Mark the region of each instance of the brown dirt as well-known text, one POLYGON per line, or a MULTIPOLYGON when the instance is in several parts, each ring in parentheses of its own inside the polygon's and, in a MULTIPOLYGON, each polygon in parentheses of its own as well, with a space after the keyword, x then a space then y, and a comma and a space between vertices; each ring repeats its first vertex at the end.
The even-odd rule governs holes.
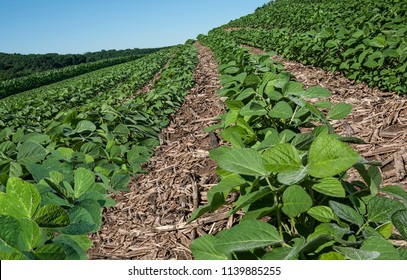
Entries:
POLYGON ((218 179, 214 171, 216 166, 208 157, 208 151, 216 146, 217 142, 213 135, 203 132, 204 128, 216 122, 215 118, 223 112, 223 103, 217 99, 216 90, 220 88, 218 77, 218 66, 209 49, 197 44, 199 51, 199 63, 195 71, 195 79, 196 83, 186 98, 186 102, 173 117, 170 125, 161 132, 160 139, 161 145, 155 150, 155 154, 145 167, 149 174, 142 174, 130 184, 131 193, 117 193, 114 198, 117 202, 116 206, 106 210, 104 214, 104 222, 101 230, 93 236, 94 246, 89 253, 89 259, 192 259, 189 245, 193 239, 208 232, 225 227, 228 223, 224 211, 201 219, 188 225, 186 223, 192 211, 205 202, 206 191, 212 186, 217 183, 218 179))
MULTIPOLYGON (((383 180, 383 185, 399 185, 407 190, 407 95, 401 96, 391 92, 384 92, 376 88, 370 88, 364 83, 357 84, 353 81, 348 79, 341 74, 329 72, 317 67, 302 65, 304 64, 286 60, 279 56, 275 56, 272 58, 283 64, 288 72, 292 74, 295 79, 303 83, 306 88, 313 86, 321 86, 331 91, 332 96, 329 100, 336 103, 344 102, 353 105, 353 110, 350 116, 343 120, 334 122, 333 124, 337 133, 346 136, 358 137, 365 141, 367 144, 353 146, 359 153, 367 159, 380 161, 384 164, 381 168, 383 180)), ((259 54, 265 51, 246 45, 252 52, 259 54)), ((351 179, 357 179, 355 172, 350 172, 351 179)))
POLYGON ((134 99, 136 99, 134 98, 140 94, 143 94, 148 92, 152 90, 154 83, 159 79, 160 79, 162 73, 167 67, 169 65, 176 54, 177 51, 175 51, 170 58, 162 68, 155 74, 153 78, 149 81, 141 88, 135 91, 132 96, 129 97, 124 100, 123 102, 134 99))

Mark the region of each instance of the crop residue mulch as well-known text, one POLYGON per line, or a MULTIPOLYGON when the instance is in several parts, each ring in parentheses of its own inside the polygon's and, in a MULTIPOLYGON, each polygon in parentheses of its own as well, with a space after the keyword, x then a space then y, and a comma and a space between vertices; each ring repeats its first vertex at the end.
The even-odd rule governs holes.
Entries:
MULTIPOLYGON (((293 75, 295 79, 303 83, 306 88, 313 86, 321 86, 331 91, 333 96, 329 100, 335 104, 343 102, 351 104, 353 108, 352 112, 346 119, 339 121, 333 123, 337 133, 345 136, 358 137, 365 141, 368 144, 352 145, 356 150, 368 160, 374 160, 382 162, 381 170, 383 179, 383 185, 400 185, 407 191, 407 95, 402 96, 389 92, 384 92, 376 88, 370 88, 364 83, 357 84, 338 73, 329 72, 317 67, 302 65, 304 64, 286 60, 279 56, 272 57, 284 65, 287 71, 293 75)), ((251 49, 255 54, 263 53, 264 51, 249 46, 245 46, 251 49)), ((350 173, 352 179, 356 179, 354 171, 350 173)))
POLYGON ((218 181, 215 171, 216 165, 208 157, 208 151, 218 145, 217 140, 214 136, 204 132, 203 129, 216 122, 214 118, 223 112, 223 104, 217 97, 216 90, 220 88, 218 77, 218 66, 209 49, 197 44, 199 51, 199 63, 195 71, 195 85, 186 98, 186 102, 174 116, 171 123, 160 135, 160 146, 155 150, 155 154, 145 168, 149 174, 142 174, 130 184, 131 192, 116 194, 114 198, 117 202, 116 206, 106 210, 104 214, 104 222, 101 230, 93 236, 94 246, 89 253, 90 259, 188 259, 192 258, 189 246, 192 240, 198 236, 224 228, 229 222, 223 211, 202 218, 197 222, 186 224, 187 220, 194 209, 205 202, 206 191, 218 181))

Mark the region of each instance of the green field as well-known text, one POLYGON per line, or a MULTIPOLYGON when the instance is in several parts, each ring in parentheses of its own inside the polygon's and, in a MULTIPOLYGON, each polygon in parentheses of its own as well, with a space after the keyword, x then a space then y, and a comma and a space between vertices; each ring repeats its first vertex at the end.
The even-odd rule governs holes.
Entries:
POLYGON ((271 58, 278 54, 290 60, 321 67, 325 70, 342 73, 349 79, 388 91, 401 98, 407 92, 407 1, 351 0, 338 1, 320 0, 277 0, 257 9, 255 13, 230 22, 183 44, 155 51, 137 58, 123 57, 97 61, 39 73, 0 82, 0 236, 0 259, 29 260, 59 260, 88 259, 87 251, 94 245, 88 236, 101 230, 104 209, 116 205, 111 195, 129 191, 128 184, 140 174, 160 143, 160 132, 169 125, 191 89, 197 83, 195 70, 200 60, 195 43, 208 46, 219 64, 219 79, 223 87, 218 92, 226 108, 215 124, 205 129, 205 133, 214 133, 223 141, 221 146, 209 151, 209 157, 216 163, 219 182, 206 193, 207 202, 184 217, 190 223, 223 207, 229 207, 228 217, 240 213, 239 221, 215 234, 205 234, 195 239, 189 247, 195 259, 226 260, 250 259, 267 260, 370 260, 374 259, 407 260, 407 251, 404 245, 407 240, 407 192, 400 186, 386 186, 382 184, 381 162, 363 157, 353 147, 366 142, 355 136, 344 136, 335 132, 334 124, 352 115, 352 106, 344 102, 330 102, 331 92, 321 86, 306 87, 287 72, 283 65, 271 58), (149 92, 139 92, 156 74, 157 78, 149 92), (269 53, 255 54, 242 45, 261 48, 269 53), (348 174, 352 169, 361 180, 351 180, 348 174))

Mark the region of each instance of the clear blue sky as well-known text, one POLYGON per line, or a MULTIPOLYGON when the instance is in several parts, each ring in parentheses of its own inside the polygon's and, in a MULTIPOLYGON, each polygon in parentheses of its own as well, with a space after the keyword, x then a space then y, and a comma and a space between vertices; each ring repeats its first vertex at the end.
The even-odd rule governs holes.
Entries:
POLYGON ((188 39, 195 39, 198 34, 207 33, 210 29, 227 23, 231 20, 253 12, 258 7, 263 5, 267 0, 102 0, 0 0, 0 52, 13 53, 81 53, 106 49, 144 48, 165 46, 183 43, 188 39))

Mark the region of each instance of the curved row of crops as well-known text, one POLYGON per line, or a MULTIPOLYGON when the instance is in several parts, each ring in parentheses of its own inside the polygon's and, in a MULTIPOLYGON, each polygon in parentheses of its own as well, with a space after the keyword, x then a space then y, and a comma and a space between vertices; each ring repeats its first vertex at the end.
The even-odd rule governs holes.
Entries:
POLYGON ((217 162, 220 182, 207 192, 208 204, 200 207, 192 214, 191 221, 206 213, 214 211, 227 203, 227 197, 232 193, 239 194, 228 215, 243 211, 244 217, 238 224, 215 235, 205 235, 195 240, 190 248, 196 259, 398 259, 407 259, 407 252, 405 248, 395 246, 389 239, 407 239, 407 194, 401 187, 395 186, 380 187, 381 179, 378 167, 380 163, 367 161, 351 148, 346 142, 360 143, 360 139, 343 137, 335 133, 329 121, 343 119, 351 112, 352 106, 344 103, 333 104, 327 100, 331 93, 322 87, 314 87, 304 90, 302 84, 293 80, 281 65, 270 59, 270 54, 254 55, 230 40, 226 39, 222 30, 217 29, 210 32, 208 36, 200 35, 198 39, 213 50, 219 62, 220 78, 224 88, 218 93, 226 99, 227 112, 220 116, 221 123, 211 127, 207 130, 220 129, 219 136, 229 144, 210 151, 210 157, 217 162), (364 181, 348 181, 346 172, 353 167, 358 171, 364 181), (307 101, 311 98, 320 100, 313 104, 307 101), (398 230, 397 234, 392 231, 393 225, 398 230), (379 193, 386 193, 389 197, 383 196, 379 193), (325 115, 322 108, 329 112, 325 115))
POLYGON ((122 57, 99 60, 99 61, 70 66, 60 69, 51 70, 32 74, 27 76, 7 80, 0 82, 0 98, 2 98, 18 93, 36 88, 77 76, 93 71, 111 66, 128 62, 141 58, 143 56, 125 56, 127 57, 122 57))
POLYGON ((39 132, 45 127, 47 127, 54 117, 61 111, 89 104, 93 104, 98 107, 109 100, 115 102, 133 94, 138 89, 149 81, 163 66, 170 58, 173 53, 174 49, 166 49, 153 54, 148 55, 138 60, 102 69, 60 82, 8 97, 0 100, 0 128, 12 126, 17 127, 23 127, 28 130, 39 132))
POLYGON ((341 71, 349 78, 359 82, 364 81, 370 86, 376 86, 383 90, 391 90, 403 95, 407 90, 407 2, 395 0, 388 1, 374 0, 350 0, 336 1, 324 0, 320 1, 310 0, 306 1, 298 0, 278 0, 258 9, 255 13, 229 23, 226 28, 234 27, 238 29, 230 32, 240 43, 244 43, 268 50, 274 50, 288 59, 295 60, 305 64, 311 64, 332 71, 341 71))
MULTIPOLYGON (((189 44, 178 47, 168 66, 162 71, 160 79, 155 82, 152 91, 137 96, 133 99, 126 99, 130 92, 134 92, 144 78, 143 71, 135 72, 131 79, 113 89, 108 90, 110 97, 106 99, 89 100, 86 105, 63 111, 44 121, 39 132, 32 132, 38 129, 6 127, 0 133, 0 259, 85 259, 87 251, 92 245, 86 234, 98 231, 101 225, 102 217, 101 208, 114 205, 114 201, 109 197, 109 193, 119 190, 126 190, 131 176, 136 176, 141 171, 141 164, 147 161, 158 143, 158 132, 169 123, 169 116, 184 102, 184 97, 193 84, 193 72, 197 63, 197 49, 189 44)), ((60 100, 56 99, 53 104, 59 104, 60 100)))

